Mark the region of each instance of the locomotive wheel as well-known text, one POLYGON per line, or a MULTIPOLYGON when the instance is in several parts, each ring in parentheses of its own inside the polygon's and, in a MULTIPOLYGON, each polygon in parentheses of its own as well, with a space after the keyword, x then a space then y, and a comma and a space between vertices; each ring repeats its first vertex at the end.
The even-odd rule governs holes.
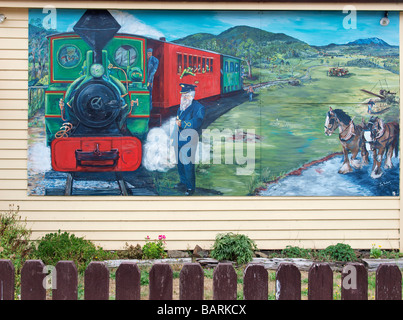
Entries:
POLYGON ((112 85, 103 80, 97 79, 93 79, 80 87, 76 92, 73 107, 74 114, 82 124, 89 127, 96 128, 102 128, 111 124, 119 115, 121 107, 121 99, 118 90, 112 85))

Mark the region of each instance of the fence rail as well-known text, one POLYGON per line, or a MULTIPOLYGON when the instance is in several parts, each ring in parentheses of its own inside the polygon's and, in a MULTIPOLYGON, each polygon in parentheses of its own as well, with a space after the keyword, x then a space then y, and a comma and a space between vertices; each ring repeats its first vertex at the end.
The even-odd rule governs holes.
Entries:
MULTIPOLYGON (((27 260, 23 266, 21 272, 21 300, 46 300, 46 282, 49 271, 41 260, 27 260)), ((341 273, 341 300, 368 300, 368 271, 362 263, 350 263, 345 265, 341 273)), ((54 270, 50 273, 57 285, 52 291, 52 300, 78 300, 78 273, 74 261, 59 261, 54 270)), ((381 264, 376 270, 375 300, 402 300, 402 273, 396 264, 381 264)), ((103 262, 91 262, 86 269, 84 276, 84 300, 109 300, 109 270, 103 262)), ((333 272, 328 263, 313 263, 308 272, 308 300, 333 300, 333 272)), ((301 274, 298 268, 292 263, 281 263, 276 272, 276 300, 301 300, 301 274)), ((116 272, 116 300, 140 300, 140 270, 135 262, 122 262, 116 272)), ((180 273, 179 282, 179 300, 203 300, 204 290, 204 272, 199 263, 185 263, 180 273)), ((244 300, 268 300, 268 273, 262 264, 249 264, 244 271, 243 280, 243 288, 244 300)), ((153 265, 149 273, 149 300, 173 300, 173 271, 169 264, 158 263, 153 265)), ((237 275, 231 263, 219 263, 213 274, 213 300, 237 300, 237 275)), ((0 260, 0 300, 13 300, 15 291, 15 270, 11 260, 0 260)))

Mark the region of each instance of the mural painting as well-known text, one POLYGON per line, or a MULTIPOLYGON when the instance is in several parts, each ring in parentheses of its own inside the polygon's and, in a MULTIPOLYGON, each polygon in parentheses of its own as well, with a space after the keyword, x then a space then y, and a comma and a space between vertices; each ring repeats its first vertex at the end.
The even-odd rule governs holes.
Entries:
POLYGON ((52 11, 30 9, 29 16, 29 103, 28 195, 218 196, 399 196, 399 12, 389 12, 387 25, 379 24, 385 12, 325 11, 197 11, 131 10, 83 10, 59 9, 52 11))

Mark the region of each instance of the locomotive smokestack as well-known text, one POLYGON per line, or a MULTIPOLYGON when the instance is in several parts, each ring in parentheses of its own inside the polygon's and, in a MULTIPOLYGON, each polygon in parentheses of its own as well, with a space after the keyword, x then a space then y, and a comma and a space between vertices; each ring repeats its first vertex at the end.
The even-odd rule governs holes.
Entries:
POLYGON ((102 50, 118 31, 121 27, 114 17, 110 14, 108 10, 102 10, 88 9, 83 15, 73 28, 73 30, 94 50, 94 63, 102 63, 102 50))

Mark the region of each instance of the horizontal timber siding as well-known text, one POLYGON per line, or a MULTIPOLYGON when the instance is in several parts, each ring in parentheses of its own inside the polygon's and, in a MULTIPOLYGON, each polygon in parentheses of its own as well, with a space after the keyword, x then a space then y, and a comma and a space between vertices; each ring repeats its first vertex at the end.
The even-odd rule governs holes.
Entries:
MULTIPOLYGON (((211 246, 217 233, 231 231, 246 234, 255 240, 260 249, 281 249, 288 245, 295 245, 308 248, 321 248, 340 242, 347 243, 356 248, 370 248, 374 242, 384 248, 400 248, 400 198, 261 198, 255 197, 241 198, 229 197, 183 198, 129 197, 61 197, 27 196, 28 94, 27 90, 28 70, 28 10, 24 8, 7 8, 0 11, 8 16, 6 22, 0 25, 0 211, 6 211, 11 203, 19 206, 22 217, 26 219, 33 232, 33 239, 37 239, 47 233, 59 230, 71 232, 79 236, 84 236, 107 249, 123 249, 126 242, 130 244, 143 243, 146 236, 156 238, 160 234, 166 234, 169 249, 191 249, 197 244, 207 249, 211 246)), ((29 2, 36 7, 42 2, 29 2)), ((90 2, 79 2, 83 7, 90 2)))

